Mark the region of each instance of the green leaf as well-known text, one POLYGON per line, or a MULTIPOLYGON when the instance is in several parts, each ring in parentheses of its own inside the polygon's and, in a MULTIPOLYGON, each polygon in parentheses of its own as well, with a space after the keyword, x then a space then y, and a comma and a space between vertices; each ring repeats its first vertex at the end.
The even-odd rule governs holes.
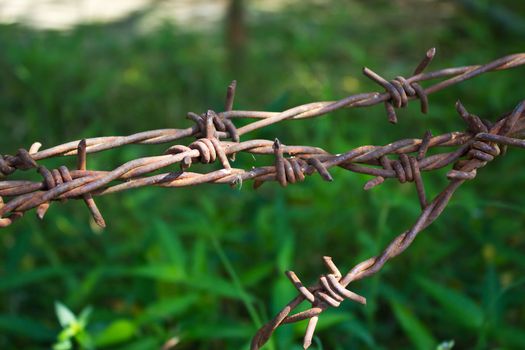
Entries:
POLYGON ((375 343, 373 336, 370 332, 371 330, 367 327, 359 322, 355 320, 349 320, 340 326, 341 327, 362 341, 370 348, 376 348, 375 343))
POLYGON ((40 341, 52 341, 54 338, 54 332, 40 324, 31 319, 19 317, 20 316, 0 315, 0 334, 12 334, 21 336, 28 339, 40 341))
POLYGON ((289 300, 294 298, 297 294, 296 290, 292 284, 285 278, 279 278, 273 283, 272 290, 272 297, 271 312, 272 314, 277 313, 282 309, 282 305, 284 305, 289 302, 289 300))
POLYGON ((69 350, 73 348, 72 342, 68 339, 61 341, 53 345, 53 350, 69 350))
POLYGON ((69 340, 74 337, 76 333, 78 330, 78 328, 74 327, 66 327, 58 334, 57 338, 60 342, 69 340))
POLYGON ((81 347, 82 350, 90 350, 94 349, 93 339, 89 333, 85 331, 82 331, 76 335, 75 339, 81 347))
POLYGON ((495 327, 490 330, 491 336, 497 339, 501 342, 502 348, 506 347, 510 349, 525 349, 525 334, 522 328, 512 327, 508 324, 504 327, 495 327))
POLYGON ((226 280, 212 275, 206 276, 196 276, 181 282, 185 285, 191 288, 204 291, 213 295, 232 298, 233 299, 237 299, 245 301, 252 301, 253 297, 248 294, 244 295, 240 295, 236 286, 232 283, 226 280))
POLYGON ((63 304, 60 302, 55 302, 55 312, 60 324, 63 328, 65 328, 70 325, 77 322, 76 316, 63 304))
POLYGON ((16 273, 10 274, 3 276, 0 280, 0 291, 23 287, 32 284, 40 282, 44 280, 62 275, 65 273, 65 270, 54 267, 48 267, 29 271, 25 271, 21 273, 16 273))
MULTIPOLYGON (((316 328, 319 332, 325 329, 329 329, 335 326, 345 322, 349 321, 350 317, 350 314, 340 311, 329 311, 324 313, 319 318, 318 324, 316 328)), ((303 330, 304 332, 304 327, 303 330)))
POLYGON ((157 280, 169 282, 175 282, 183 280, 185 277, 185 273, 179 266, 159 264, 154 265, 150 265, 138 267, 134 268, 129 271, 132 275, 143 277, 151 278, 157 280))
POLYGON ((250 325, 244 325, 237 322, 236 323, 226 322, 222 322, 219 324, 200 324, 185 331, 183 338, 203 340, 204 339, 230 339, 237 338, 241 339, 245 338, 247 339, 251 337, 256 329, 250 325))
POLYGON ((82 281, 75 289, 71 290, 70 294, 67 299, 69 305, 82 305, 85 301, 89 299, 90 294, 101 284, 100 280, 103 275, 103 268, 98 267, 94 268, 92 267, 90 271, 85 275, 82 281))
POLYGON ((113 345, 125 342, 131 339, 135 334, 137 330, 136 325, 132 322, 128 320, 124 319, 120 319, 114 321, 100 333, 96 335, 95 340, 95 344, 97 347, 101 347, 113 345))
POLYGON ((294 239, 292 235, 283 235, 283 241, 279 248, 277 259, 277 265, 281 271, 285 271, 291 268, 293 259, 295 244, 294 239))
POLYGON ((205 274, 207 271, 208 256, 206 240, 202 238, 197 238, 194 242, 193 246, 192 255, 191 269, 190 273, 196 275, 194 274, 200 275, 205 274))
POLYGON ((198 290, 202 290, 213 295, 224 296, 236 299, 240 299, 237 289, 233 284, 221 278, 210 275, 198 276, 200 275, 194 275, 188 278, 180 268, 174 265, 157 264, 128 268, 121 267, 111 268, 107 270, 107 274, 114 276, 127 276, 149 278, 160 281, 177 284, 198 290))
POLYGON ((198 295, 192 294, 180 297, 176 297, 172 299, 162 300, 156 302, 148 306, 137 320, 138 324, 143 324, 151 322, 156 322, 163 319, 176 317, 183 313, 196 303, 199 299, 198 295))
POLYGON ((437 350, 450 350, 454 348, 455 343, 452 339, 451 341, 447 341, 440 343, 436 349, 437 350))
POLYGON ((165 257, 165 261, 169 262, 183 270, 185 265, 186 257, 185 250, 175 230, 164 222, 159 220, 155 220, 155 226, 156 232, 159 240, 158 244, 164 253, 165 257))
POLYGON ((92 307, 88 306, 89 307, 84 308, 80 314, 78 318, 78 322, 84 327, 88 324, 89 318, 91 315, 93 310, 92 307))
POLYGON ((446 316, 457 323, 468 328, 480 328, 484 319, 484 315, 482 309, 474 301, 462 294, 454 290, 439 284, 431 280, 419 276, 416 281, 423 289, 427 293, 447 311, 446 316))
POLYGON ((157 349, 161 348, 161 345, 159 341, 156 337, 150 337, 142 339, 141 339, 119 347, 114 350, 136 350, 153 349, 157 349))
POLYGON ((400 303, 395 301, 391 301, 391 305, 395 315, 399 322, 405 333, 410 339, 415 348, 422 350, 432 349, 436 347, 437 341, 433 337, 430 331, 426 327, 407 307, 400 303))
POLYGON ((262 262, 254 267, 246 270, 240 278, 244 287, 248 287, 254 285, 255 285, 265 278, 271 276, 274 272, 274 262, 262 262))

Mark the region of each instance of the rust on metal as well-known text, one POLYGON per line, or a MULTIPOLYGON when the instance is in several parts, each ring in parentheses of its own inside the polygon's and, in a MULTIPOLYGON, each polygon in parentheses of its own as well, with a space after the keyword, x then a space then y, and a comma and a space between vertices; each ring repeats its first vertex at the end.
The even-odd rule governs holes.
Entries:
POLYGON ((237 82, 233 81, 227 88, 225 110, 219 113, 209 110, 201 114, 190 112, 186 117, 195 124, 185 129, 163 129, 147 131, 127 136, 99 137, 74 141, 43 150, 37 141, 28 150, 18 149, 15 155, 0 155, 0 227, 7 227, 30 210, 36 208, 37 217, 43 219, 52 202, 63 202, 69 199, 80 199, 85 202, 95 222, 101 226, 107 225, 93 199, 98 196, 149 186, 174 187, 193 186, 206 183, 236 185, 252 179, 255 189, 266 182, 275 181, 284 186, 305 180, 306 176, 318 173, 325 181, 332 181, 331 168, 335 167, 373 176, 363 187, 367 191, 390 179, 396 179, 401 183, 414 183, 422 211, 412 227, 398 236, 378 255, 359 263, 343 276, 330 257, 323 257, 328 273, 320 277, 317 283, 307 287, 293 271, 286 272, 299 294, 255 334, 251 344, 251 350, 260 349, 280 325, 309 319, 303 343, 305 349, 310 346, 320 314, 330 307, 336 307, 347 299, 366 305, 365 298, 348 289, 350 283, 375 274, 390 259, 400 254, 411 244, 418 234, 438 218, 459 186, 476 177, 478 170, 503 153, 507 147, 525 148, 525 100, 518 104, 514 110, 490 121, 472 114, 458 101, 455 108, 465 124, 465 129, 434 136, 428 130, 423 137, 398 140, 382 146, 365 145, 339 153, 331 153, 319 147, 284 144, 279 140, 249 139, 241 141, 241 137, 253 131, 282 121, 319 117, 338 109, 385 104, 389 122, 397 123, 396 109, 404 107, 414 99, 419 99, 422 113, 428 112, 428 95, 486 72, 513 68, 525 64, 525 53, 506 56, 484 65, 449 68, 423 73, 435 56, 435 49, 430 49, 409 78, 399 76, 389 81, 366 67, 363 73, 386 91, 356 94, 334 101, 313 102, 280 112, 233 110, 237 82), (113 149, 131 144, 168 144, 188 136, 196 139, 186 145, 170 144, 164 154, 130 160, 110 171, 87 170, 87 154, 113 149), (425 190, 422 173, 452 166, 447 175, 450 184, 441 192, 430 200, 425 190), (269 165, 250 169, 234 168, 230 162, 236 154, 241 153, 264 155, 274 158, 269 165), (38 163, 45 159, 77 155, 76 170, 70 170, 65 166, 50 170, 38 163), (15 171, 36 169, 43 181, 8 180, 15 171), (215 164, 219 166, 202 173, 189 171, 194 163, 215 164), (303 302, 309 302, 311 307, 304 311, 292 313, 303 302), (251 121, 238 129, 234 121, 241 118, 251 121), (419 83, 436 79, 443 80, 424 88, 419 83), (177 163, 181 170, 170 169, 177 163), (167 169, 165 173, 157 174, 160 169, 167 169))

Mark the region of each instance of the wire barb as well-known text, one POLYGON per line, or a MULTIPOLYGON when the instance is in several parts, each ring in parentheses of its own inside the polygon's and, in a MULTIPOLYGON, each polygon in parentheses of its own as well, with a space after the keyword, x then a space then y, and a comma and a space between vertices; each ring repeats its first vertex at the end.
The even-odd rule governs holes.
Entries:
MULTIPOLYGON (((428 113, 428 97, 424 89, 416 82, 411 82, 403 77, 402 76, 398 76, 390 82, 385 79, 370 69, 366 67, 363 70, 363 74, 383 87, 389 95, 390 99, 384 101, 389 122, 394 124, 398 121, 395 108, 402 108, 407 106, 409 98, 417 97, 421 102, 421 112, 424 114, 428 113)), ((436 51, 434 48, 428 50, 423 60, 419 63, 414 72, 414 75, 421 74, 425 68, 429 65, 435 55, 436 51)))
POLYGON ((486 72, 513 68, 525 64, 525 53, 506 56, 484 65, 449 68, 423 74, 435 55, 435 49, 430 49, 409 78, 399 76, 389 82, 366 67, 363 73, 384 88, 385 93, 371 92, 345 97, 337 101, 324 101, 310 103, 279 112, 233 110, 236 87, 235 80, 227 87, 225 111, 217 113, 211 109, 201 115, 190 112, 186 117, 195 124, 189 128, 151 130, 128 136, 102 137, 73 141, 40 151, 41 143, 34 143, 29 150, 19 149, 15 155, 0 155, 0 228, 9 226, 26 212, 35 208, 38 216, 42 219, 52 202, 81 199, 85 202, 96 223, 104 228, 106 223, 94 201, 94 197, 147 186, 177 187, 192 186, 207 183, 236 185, 252 179, 255 188, 269 181, 275 181, 284 186, 305 180, 305 176, 317 172, 325 181, 334 181, 329 171, 335 167, 373 177, 363 186, 367 190, 379 185, 388 179, 396 179, 401 183, 414 182, 422 211, 412 227, 399 235, 378 255, 361 262, 343 276, 330 257, 322 258, 330 273, 320 276, 317 283, 310 287, 304 285, 294 272, 286 273, 300 294, 259 330, 252 340, 251 350, 261 349, 276 329, 283 324, 309 319, 303 345, 305 349, 310 346, 320 314, 329 307, 338 307, 346 298, 365 305, 367 299, 347 289, 351 283, 375 274, 391 259, 407 249, 419 233, 439 217, 457 188, 466 181, 474 179, 478 170, 499 156, 506 147, 525 148, 525 100, 518 104, 514 110, 491 122, 472 114, 458 101, 455 108, 467 126, 466 130, 433 135, 428 130, 422 138, 406 138, 383 145, 366 145, 335 154, 318 147, 306 145, 284 145, 279 140, 251 139, 240 141, 241 136, 281 121, 318 117, 339 109, 385 104, 389 120, 394 124, 397 120, 395 109, 404 107, 414 99, 419 99, 423 114, 428 111, 428 95, 486 72), (110 171, 87 170, 87 155, 132 144, 162 144, 171 143, 164 154, 130 160, 110 171), (422 173, 448 167, 453 166, 447 174, 449 185, 432 199, 427 198, 422 173), (240 153, 274 157, 273 162, 266 166, 243 169, 232 167, 228 158, 240 153), (62 157, 76 155, 77 159, 76 170, 70 170, 64 165, 50 170, 37 162, 45 159, 62 157), (15 171, 34 169, 43 177, 41 181, 7 180, 15 171), (205 173, 189 172, 194 161, 217 167, 205 173), (243 118, 253 120, 239 128, 234 127, 233 119, 243 118), (293 312, 304 300, 310 303, 310 309, 293 314, 293 312), (445 79, 423 89, 418 83, 435 79, 445 79), (177 140, 191 137, 195 138, 188 145, 172 144, 177 140), (158 173, 162 169, 168 169, 177 163, 181 170, 158 173))
MULTIPOLYGON (((83 195, 83 199, 95 222, 99 227, 104 228, 106 227, 106 223, 91 194, 87 193, 83 195)), ((86 150, 87 146, 85 138, 79 142, 77 149, 77 169, 80 171, 87 171, 87 155, 86 150)), ((72 181, 71 177, 68 175, 70 181, 72 181)))
MULTIPOLYGON (((342 275, 339 270, 333 262, 331 257, 324 256, 323 261, 330 271, 330 274, 322 275, 319 279, 319 283, 310 289, 304 286, 296 274, 292 271, 287 271, 286 275, 297 290, 311 305, 314 308, 326 309, 328 307, 338 307, 345 299, 349 299, 364 305, 366 305, 366 298, 363 297, 347 289, 341 282, 342 275)), ((318 320, 318 316, 312 316, 309 321, 305 334, 302 348, 306 349, 310 347, 318 320)))

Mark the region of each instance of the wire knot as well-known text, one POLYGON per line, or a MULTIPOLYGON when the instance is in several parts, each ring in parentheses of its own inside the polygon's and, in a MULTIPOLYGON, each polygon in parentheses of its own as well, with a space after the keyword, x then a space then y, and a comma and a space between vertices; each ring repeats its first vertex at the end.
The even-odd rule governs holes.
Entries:
POLYGON ((344 299, 349 299, 364 305, 366 304, 366 298, 351 291, 341 284, 342 275, 340 271, 334 263, 331 257, 326 256, 322 258, 330 273, 322 275, 319 279, 319 284, 315 287, 311 288, 311 290, 304 286, 296 274, 292 271, 287 271, 286 274, 297 290, 314 306, 318 306, 325 302, 327 306, 338 307, 344 299))
POLYGON ((394 124, 397 123, 397 116, 394 108, 403 108, 407 106, 409 98, 414 97, 419 98, 421 105, 421 112, 425 114, 428 112, 428 97, 423 88, 418 83, 414 82, 410 83, 408 80, 401 76, 399 76, 392 80, 388 81, 370 69, 365 67, 362 72, 368 77, 380 85, 385 88, 386 92, 390 95, 390 99, 384 102, 389 122, 394 124))
MULTIPOLYGON (((182 145, 175 145, 170 147, 163 153, 167 154, 171 154, 173 155, 191 151, 192 149, 186 146, 182 145)), ((185 156, 180 163, 181 170, 184 171, 188 169, 192 164, 192 160, 191 156, 185 156)))
POLYGON ((17 170, 26 170, 37 167, 37 165, 35 161, 27 150, 23 149, 19 149, 15 156, 9 155, 0 155, 0 177, 4 177, 9 175, 13 173, 17 170))
POLYGON ((64 166, 61 166, 57 169, 48 170, 45 166, 38 166, 37 170, 42 176, 44 180, 45 190, 50 190, 61 184, 68 182, 73 180, 70 173, 68 168, 64 166))
MULTIPOLYGON (((453 169, 446 174, 449 179, 466 180, 471 180, 475 178, 477 174, 477 170, 485 165, 501 154, 500 146, 495 142, 481 139, 481 135, 490 135, 499 136, 497 135, 505 136, 510 132, 521 115, 525 107, 525 102, 518 105, 515 109, 505 120, 501 127, 493 125, 473 114, 469 113, 459 99, 456 103, 456 109, 461 118, 464 120, 468 127, 467 131, 476 134, 474 141, 470 144, 467 154, 467 158, 455 162, 453 169), (473 159, 477 162, 472 163, 473 159)), ((504 144, 503 151, 507 147, 504 144)))
MULTIPOLYGON (((397 108, 402 108, 406 107, 410 98, 417 98, 420 100, 421 108, 421 112, 425 115, 428 111, 428 97, 424 89, 415 81, 410 82, 410 80, 398 75, 395 79, 388 81, 378 74, 370 69, 366 67, 363 70, 363 74, 384 88, 389 95, 389 99, 385 101, 385 106, 389 122, 393 123, 397 123, 397 116, 395 110, 397 108)), ((428 50, 425 56, 414 71, 414 75, 420 74, 430 63, 435 55, 435 49, 433 48, 428 50)))
MULTIPOLYGON (((306 175, 310 175, 317 171, 325 181, 333 182, 333 179, 325 165, 318 158, 309 158, 306 160, 297 157, 287 158, 284 157, 284 148, 278 139, 275 139, 273 147, 275 158, 275 177, 282 187, 286 187, 288 183, 294 183, 304 181, 306 175)), ((260 187, 267 177, 267 175, 259 178, 255 179, 254 186, 256 188, 260 187)))
POLYGON ((212 137, 216 136, 216 131, 222 132, 226 134, 225 138, 230 138, 234 142, 239 142, 240 138, 237 130, 235 126, 231 120, 220 115, 211 110, 209 110, 201 115, 191 112, 187 113, 187 118, 195 122, 197 129, 196 137, 212 137))
POLYGON ((453 169, 447 173, 447 178, 451 179, 466 180, 471 180, 475 178, 477 174, 477 170, 485 165, 496 157, 501 154, 499 146, 495 143, 486 141, 476 140, 471 144, 468 152, 467 153, 467 159, 463 159, 458 161, 453 165, 453 169), (463 170, 472 160, 477 160, 478 162, 473 169, 463 170))
MULTIPOLYGON (((410 182, 414 182, 422 211, 426 208, 428 204, 420 167, 420 161, 425 158, 427 152, 432 138, 432 134, 430 131, 426 131, 418 148, 417 156, 408 155, 403 153, 399 155, 399 160, 392 161, 385 155, 379 156, 379 163, 386 171, 392 171, 400 183, 410 182)), ((382 176, 377 176, 365 183, 364 190, 368 190, 383 183, 386 179, 382 176)))
MULTIPOLYGON (((293 271, 287 271, 286 275, 301 295, 310 302, 313 308, 318 307, 325 308, 330 306, 336 308, 346 299, 352 300, 361 304, 366 305, 366 298, 349 290, 341 283, 342 275, 340 271, 333 262, 331 257, 326 256, 322 258, 330 273, 321 276, 317 285, 309 289, 305 286, 293 271)), ((311 345, 312 340, 318 320, 318 316, 311 317, 305 334, 303 347, 306 349, 311 345)))
MULTIPOLYGON (((228 159, 222 146, 217 138, 201 138, 191 143, 189 146, 177 145, 172 146, 166 150, 165 154, 178 154, 188 152, 195 150, 199 151, 199 156, 195 157, 200 163, 207 164, 215 162, 218 157, 225 169, 231 169, 228 159)), ((193 164, 193 158, 189 155, 184 157, 180 163, 181 169, 183 171, 187 170, 193 164)))
MULTIPOLYGON (((412 182, 416 181, 420 174, 419 162, 416 157, 405 154, 400 154, 398 160, 391 160, 386 156, 384 155, 379 158, 379 162, 382 168, 386 170, 392 171, 400 183, 412 182)), ((385 179, 383 176, 377 176, 366 183, 364 187, 365 190, 370 190, 370 189, 383 183, 385 179)))
POLYGON ((275 158, 276 177, 281 186, 286 187, 288 183, 296 183, 297 181, 302 182, 305 178, 305 173, 306 163, 303 159, 297 158, 285 158, 283 148, 279 140, 275 139, 273 146, 275 158))
MULTIPOLYGON (((218 157, 225 169, 231 169, 229 162, 223 147, 217 136, 217 130, 229 130, 230 135, 237 135, 232 123, 228 120, 224 122, 227 119, 221 119, 214 111, 210 110, 204 115, 200 116, 191 112, 187 115, 196 122, 200 131, 199 135, 204 135, 205 137, 200 138, 193 142, 187 147, 182 145, 176 145, 172 146, 165 151, 165 154, 177 154, 187 152, 192 150, 196 150, 200 153, 196 160, 204 164, 214 163, 218 157), (231 129, 226 125, 232 125, 231 129)), ((181 162, 181 169, 184 171, 192 165, 193 159, 189 156, 185 156, 181 162)), ((235 138, 238 140, 238 136, 235 138)))
POLYGON ((416 159, 414 157, 403 154, 399 154, 399 160, 392 161, 391 165, 396 175, 396 176, 400 183, 411 182, 415 181, 415 173, 419 171, 419 165, 417 161, 413 161, 416 159))
POLYGON ((484 121, 476 115, 469 113, 461 102, 462 101, 458 100, 455 106, 458 113, 463 120, 467 125, 467 131, 475 134, 480 133, 484 133, 488 132, 489 128, 491 127, 488 122, 484 121))
MULTIPOLYGON (((73 177, 67 166, 61 166, 57 169, 50 170, 43 166, 38 166, 37 170, 43 177, 44 190, 49 191, 63 184, 73 181, 73 177)), ((91 194, 89 193, 81 195, 96 224, 103 228, 106 227, 106 223, 91 194)), ((77 147, 77 170, 84 173, 87 169, 87 147, 86 140, 81 140, 77 147)), ((37 207, 37 216, 42 220, 50 207, 50 202, 44 202, 37 207)), ((67 201, 67 198, 62 198, 61 201, 67 201)), ((77 177, 81 177, 83 175, 77 175, 77 177)))
MULTIPOLYGON (((202 138, 195 141, 189 145, 189 149, 198 150, 199 154, 198 160, 202 163, 207 164, 215 162, 218 156, 222 164, 225 169, 231 169, 228 159, 224 150, 220 142, 217 138, 213 137, 214 138, 202 138)), ((182 163, 185 163, 184 158, 182 163)))

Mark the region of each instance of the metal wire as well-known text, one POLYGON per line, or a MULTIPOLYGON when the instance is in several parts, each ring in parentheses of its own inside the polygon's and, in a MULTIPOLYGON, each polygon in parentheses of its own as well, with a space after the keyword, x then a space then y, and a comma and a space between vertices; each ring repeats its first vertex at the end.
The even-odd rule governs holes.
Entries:
POLYGON ((330 272, 320 277, 319 282, 307 288, 292 271, 286 274, 300 293, 278 315, 259 330, 252 341, 251 349, 256 350, 263 346, 280 325, 309 319, 303 345, 305 349, 310 346, 319 315, 329 307, 338 307, 346 298, 364 304, 366 299, 347 289, 349 283, 377 273, 387 261, 403 252, 421 231, 431 224, 442 212, 456 189, 466 181, 475 178, 477 170, 501 154, 501 149, 508 146, 525 148, 525 141, 520 138, 525 130, 525 101, 493 123, 473 115, 458 101, 455 108, 468 127, 464 130, 433 136, 427 131, 421 139, 402 139, 383 146, 363 146, 338 154, 332 154, 318 147, 284 145, 278 140, 241 140, 241 136, 253 131, 282 121, 318 117, 338 109, 369 106, 384 102, 388 120, 397 123, 396 109, 404 107, 412 100, 420 99, 422 114, 428 111, 428 95, 486 72, 512 68, 525 64, 525 53, 506 56, 484 65, 449 68, 423 74, 435 55, 435 49, 429 49, 409 79, 399 76, 389 82, 367 67, 362 72, 385 89, 383 93, 375 92, 353 95, 337 101, 315 102, 295 107, 282 112, 246 111, 233 110, 236 85, 235 81, 228 87, 224 112, 216 113, 210 110, 202 114, 188 113, 188 118, 195 124, 187 129, 165 129, 148 131, 128 136, 102 137, 74 141, 43 150, 37 141, 27 150, 21 149, 14 155, 0 155, 0 227, 7 227, 35 207, 39 218, 43 219, 51 202, 82 198, 96 223, 104 228, 106 223, 95 203, 94 197, 146 186, 179 187, 210 183, 235 185, 253 179, 255 188, 269 181, 277 181, 283 186, 304 180, 306 176, 318 173, 325 181, 333 181, 328 169, 336 166, 350 171, 375 176, 363 186, 366 191, 391 178, 415 184, 422 211, 415 224, 392 241, 382 253, 359 264, 343 275, 328 256, 323 259, 330 272), (87 154, 108 150, 130 144, 155 144, 168 143, 191 136, 197 139, 187 145, 171 145, 164 154, 131 160, 110 171, 87 170, 87 154), (454 168, 448 172, 449 185, 439 194, 428 202, 421 173, 449 166, 454 168), (230 162, 239 152, 272 155, 273 161, 271 165, 246 170, 232 167, 230 162), (76 170, 71 170, 65 166, 50 170, 37 162, 43 159, 77 155, 76 170), (43 181, 5 180, 16 171, 36 168, 43 181), (188 172, 194 162, 205 163, 221 163, 221 168, 205 173, 188 172), (238 118, 250 118, 255 120, 237 129, 232 121, 238 118), (180 171, 157 174, 152 173, 178 163, 180 171), (312 305, 307 311, 290 314, 305 300, 312 305), (447 78, 426 88, 421 88, 420 81, 447 78), (444 151, 443 147, 456 147, 451 151, 444 151), (432 155, 426 155, 429 149, 435 149, 432 155), (2 197, 10 198, 5 204, 2 197))
MULTIPOLYGON (((434 145, 435 138, 430 138, 428 133, 426 139, 409 142, 405 147, 403 140, 372 151, 367 154, 353 158, 354 163, 357 159, 370 160, 370 154, 383 168, 376 178, 368 182, 364 189, 370 188, 382 182, 385 176, 398 178, 400 182, 415 181, 422 212, 412 227, 395 238, 382 253, 358 264, 343 277, 329 256, 323 258, 330 272, 321 276, 318 283, 307 288, 293 272, 286 273, 300 294, 287 304, 275 318, 262 327, 253 338, 251 349, 258 349, 266 343, 277 327, 283 324, 309 319, 304 339, 303 347, 307 349, 311 344, 319 315, 329 307, 337 307, 345 299, 353 300, 362 304, 366 304, 366 299, 345 288, 351 283, 374 274, 380 270, 387 261, 403 252, 413 241, 419 233, 437 219, 458 187, 466 181, 475 178, 477 170, 501 154, 500 147, 513 146, 525 149, 525 140, 513 137, 525 129, 525 99, 512 112, 493 124, 482 121, 477 117, 468 113, 458 101, 457 109, 469 122, 476 121, 476 128, 465 134, 456 134, 459 147, 456 151, 425 157, 425 149, 434 145), (454 168, 448 172, 449 185, 429 203, 427 202, 419 171, 439 168, 452 163, 454 168), (401 160, 392 161, 385 157, 385 150, 392 145, 401 160), (312 305, 308 310, 290 315, 305 299, 312 305), (410 153, 418 153, 417 157, 410 155, 410 153)), ((350 170, 357 171, 357 165, 349 163, 350 170)), ((445 139, 451 138, 453 134, 448 134, 445 139)), ((474 123, 466 125, 473 127, 474 123)))

